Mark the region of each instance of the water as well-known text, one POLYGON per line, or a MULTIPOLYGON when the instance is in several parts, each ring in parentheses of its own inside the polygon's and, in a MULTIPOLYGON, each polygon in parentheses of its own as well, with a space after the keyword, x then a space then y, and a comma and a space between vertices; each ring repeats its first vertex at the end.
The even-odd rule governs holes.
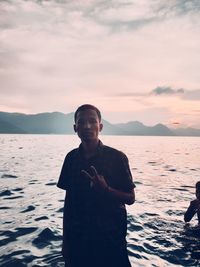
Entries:
MULTIPOLYGON (((128 156, 132 173, 136 184, 136 203, 128 207, 128 249, 132 266, 200 266, 200 230, 196 229, 197 219, 193 219, 189 226, 185 226, 183 215, 189 203, 194 197, 194 185, 200 178, 200 138, 190 137, 142 137, 102 136, 101 140, 106 144, 124 151, 128 156)), ((0 194, 0 211, 1 215, 0 228, 0 266, 56 266, 63 266, 62 257, 60 253, 62 233, 62 217, 64 192, 56 187, 57 181, 65 154, 73 148, 78 146, 80 140, 75 136, 51 135, 0 135, 0 179, 1 183, 0 194)))

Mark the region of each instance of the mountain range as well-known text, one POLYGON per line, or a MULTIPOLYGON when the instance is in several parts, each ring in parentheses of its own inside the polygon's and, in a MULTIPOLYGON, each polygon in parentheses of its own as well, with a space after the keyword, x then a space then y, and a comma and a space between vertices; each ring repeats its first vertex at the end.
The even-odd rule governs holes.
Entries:
MULTIPOLYGON (((73 126, 74 122, 74 113, 70 113, 66 114, 59 112, 32 114, 31 114, 0 112, 0 133, 17 134, 74 134, 73 126)), ((154 126, 146 126, 142 123, 138 121, 132 121, 125 123, 121 123, 113 124, 103 119, 102 121, 104 126, 103 129, 102 134, 109 135, 132 135, 155 136, 200 136, 200 129, 189 128, 185 128, 171 129, 166 126, 162 124, 157 124, 154 126)))

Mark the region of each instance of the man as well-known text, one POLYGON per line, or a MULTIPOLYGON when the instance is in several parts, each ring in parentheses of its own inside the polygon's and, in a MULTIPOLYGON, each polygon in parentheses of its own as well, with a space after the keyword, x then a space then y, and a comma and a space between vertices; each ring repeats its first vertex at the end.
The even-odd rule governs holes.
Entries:
POLYGON ((199 226, 200 224, 200 181, 198 181, 195 186, 196 188, 196 199, 195 199, 191 201, 189 206, 187 210, 184 215, 184 221, 186 222, 190 222, 192 218, 193 218, 195 214, 197 214, 198 222, 199 226))
POLYGON ((68 153, 64 161, 57 186, 62 189, 66 190, 66 195, 64 208, 63 231, 63 243, 62 252, 65 259, 65 266, 70 267, 131 267, 128 257, 126 243, 127 217, 125 204, 132 205, 135 200, 134 185, 126 155, 116 149, 103 145, 98 136, 103 127, 101 120, 101 112, 93 105, 86 104, 79 107, 75 113, 75 122, 74 129, 81 140, 79 148, 75 149, 68 153))

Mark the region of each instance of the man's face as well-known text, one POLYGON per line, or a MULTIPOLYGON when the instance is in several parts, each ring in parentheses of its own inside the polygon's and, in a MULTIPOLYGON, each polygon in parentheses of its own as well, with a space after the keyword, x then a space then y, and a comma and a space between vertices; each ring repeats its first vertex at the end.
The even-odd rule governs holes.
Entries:
POLYGON ((102 130, 103 126, 101 122, 100 122, 97 114, 95 110, 89 109, 88 110, 80 111, 78 112, 76 120, 74 127, 75 133, 76 131, 78 135, 82 141, 87 142, 97 141, 99 132, 102 130))

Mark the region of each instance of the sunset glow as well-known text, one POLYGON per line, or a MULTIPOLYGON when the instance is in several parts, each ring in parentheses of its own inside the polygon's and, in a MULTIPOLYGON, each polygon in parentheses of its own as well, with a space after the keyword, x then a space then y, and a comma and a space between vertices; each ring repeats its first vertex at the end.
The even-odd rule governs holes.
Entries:
POLYGON ((187 126, 200 128, 200 77, 199 73, 200 65, 200 24, 199 20, 200 8, 198 1, 187 1, 175 0, 165 1, 161 0, 155 1, 150 0, 124 1, 120 0, 112 1, 100 1, 96 0, 86 1, 59 1, 55 0, 45 1, 37 1, 12 0, 0 2, 0 52, 1 56, 0 71, 0 110, 10 112, 34 113, 59 111, 66 113, 74 111, 78 105, 85 103, 92 103, 100 108, 105 119, 113 123, 137 120, 149 125, 160 123, 168 125, 176 123, 176 127, 187 126))

